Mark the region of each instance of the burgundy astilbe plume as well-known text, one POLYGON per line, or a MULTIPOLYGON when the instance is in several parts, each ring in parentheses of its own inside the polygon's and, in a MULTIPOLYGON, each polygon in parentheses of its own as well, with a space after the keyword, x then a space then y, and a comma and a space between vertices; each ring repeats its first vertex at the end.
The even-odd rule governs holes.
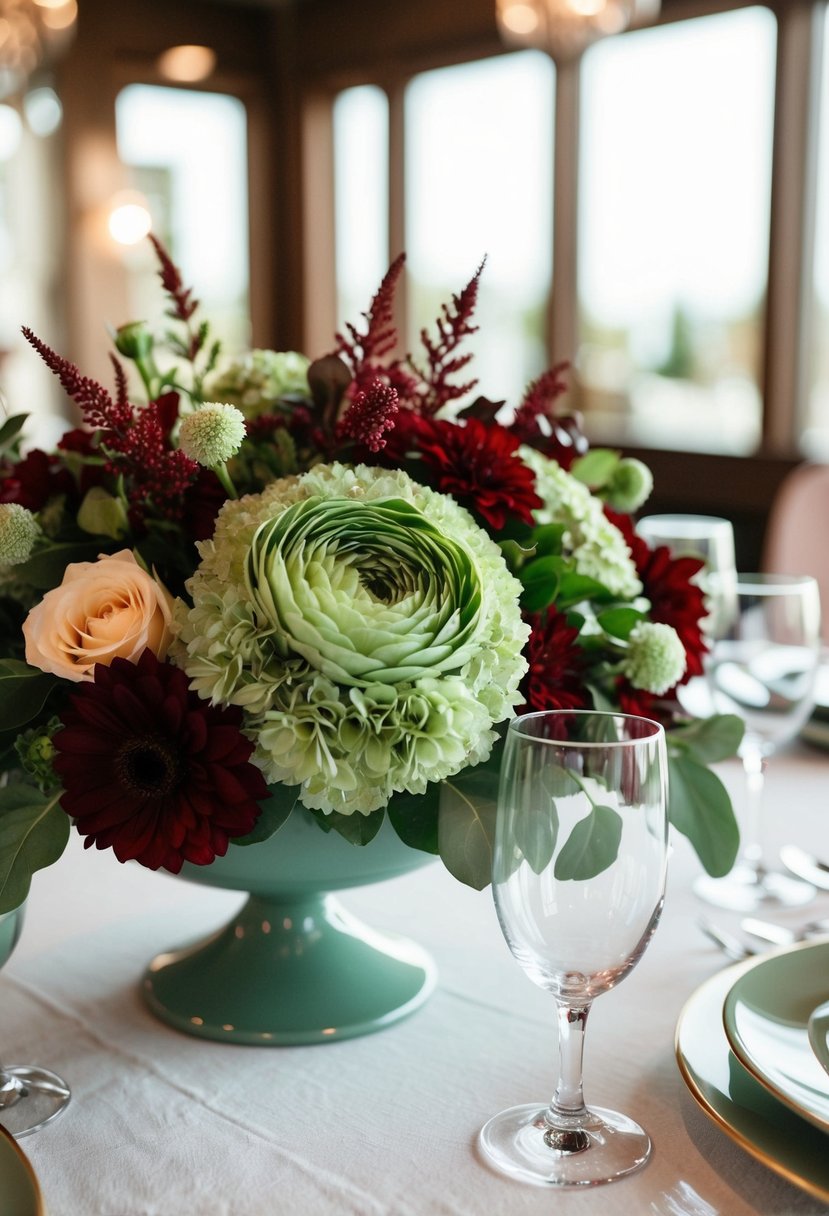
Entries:
POLYGON ((116 372, 118 384, 116 399, 99 383, 81 374, 75 365, 52 350, 27 328, 23 328, 24 335, 59 380, 65 391, 80 406, 86 425, 99 432, 99 449, 107 455, 107 471, 115 475, 123 475, 133 525, 140 527, 149 512, 170 519, 178 518, 181 513, 183 492, 194 479, 198 466, 182 452, 169 450, 157 403, 138 408, 128 403, 125 384, 116 372))
POLYGON ((567 388, 565 377, 570 365, 562 361, 546 371, 528 385, 510 428, 525 444, 536 448, 567 470, 576 458, 586 452, 589 445, 583 432, 581 416, 576 413, 564 415, 556 413, 556 404, 567 388))
POLYGON ((399 397, 396 389, 377 379, 372 382, 367 391, 359 390, 339 423, 337 429, 337 439, 350 438, 363 445, 373 453, 379 453, 388 443, 383 433, 393 428, 399 409, 399 397))
POLYGON ((95 667, 94 681, 79 685, 61 719, 64 728, 55 734, 55 769, 63 783, 61 806, 73 819, 87 847, 112 848, 119 861, 135 860, 146 867, 179 872, 184 860, 203 866, 226 853, 230 839, 249 833, 269 792, 261 771, 249 762, 254 745, 241 734, 242 710, 212 706, 189 690, 186 673, 167 662, 159 661, 148 648, 135 665, 122 657, 95 667))
POLYGON ((405 254, 400 254, 389 267, 367 311, 362 314, 366 324, 365 332, 361 333, 355 325, 347 322, 345 326, 346 334, 337 333, 335 353, 343 359, 352 374, 354 395, 358 391, 366 391, 379 372, 387 373, 389 369, 383 367, 380 361, 394 349, 397 339, 397 334, 394 322, 394 300, 397 286, 405 264, 405 254))
POLYGON ((151 233, 149 237, 160 263, 159 276, 163 287, 170 298, 172 306, 168 315, 187 323, 199 306, 199 301, 192 298, 192 289, 184 287, 182 276, 162 243, 151 233))
POLYGON ((436 323, 437 337, 434 341, 425 328, 421 330, 420 338, 427 355, 427 367, 421 374, 425 386, 418 397, 418 411, 427 416, 434 416, 444 405, 465 395, 479 382, 475 378, 460 384, 450 383, 450 378, 462 371, 472 360, 472 353, 460 355, 456 353, 461 341, 479 328, 471 323, 476 305, 481 275, 485 264, 485 258, 467 285, 459 294, 453 295, 451 305, 444 304, 436 323))

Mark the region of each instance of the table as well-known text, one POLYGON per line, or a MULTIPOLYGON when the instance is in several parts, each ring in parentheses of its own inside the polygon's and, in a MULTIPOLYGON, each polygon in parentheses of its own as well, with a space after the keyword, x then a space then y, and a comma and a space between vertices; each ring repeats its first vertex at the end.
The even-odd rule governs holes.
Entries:
MULTIPOLYGON (((582 1192, 551 1192, 505 1180, 481 1163, 474 1147, 478 1129, 490 1115, 511 1104, 550 1097, 556 1060, 553 1000, 533 986, 507 952, 489 894, 463 888, 437 863, 402 879, 343 893, 343 903, 377 928, 409 934, 432 951, 441 973, 438 989, 421 1011, 376 1035, 312 1047, 262 1048, 203 1043, 154 1021, 138 996, 138 979, 150 956, 221 925, 244 898, 117 863, 111 854, 84 850, 76 837, 57 866, 35 877, 22 941, 0 978, 0 1049, 8 1063, 36 1061, 62 1074, 73 1088, 73 1102, 59 1121, 22 1143, 41 1181, 50 1216, 532 1216, 539 1214, 623 1216, 804 1216, 829 1209, 755 1161, 706 1118, 685 1088, 674 1059, 674 1029, 681 1007, 697 986, 726 963, 695 925, 703 908, 690 890, 699 865, 684 839, 675 836, 664 918, 640 965, 620 987, 597 1000, 587 1029, 586 1100, 623 1110, 649 1128, 656 1148, 646 1169, 615 1185, 582 1192)), ((829 850, 829 755, 800 746, 773 759, 767 779, 776 839, 829 850)), ((829 892, 788 918, 793 924, 829 911, 829 892)), ((719 770, 738 800, 742 787, 739 766, 731 761, 719 770)), ((736 918, 708 910, 724 926, 736 918)))

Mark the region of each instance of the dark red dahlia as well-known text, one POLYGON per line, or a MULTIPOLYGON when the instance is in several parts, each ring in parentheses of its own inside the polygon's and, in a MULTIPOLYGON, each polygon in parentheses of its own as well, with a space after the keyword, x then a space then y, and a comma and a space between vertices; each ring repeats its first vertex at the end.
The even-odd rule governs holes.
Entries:
POLYGON ((50 499, 58 495, 65 495, 70 498, 76 498, 76 488, 74 480, 68 470, 60 465, 56 457, 34 448, 21 460, 0 470, 0 503, 17 503, 33 512, 41 510, 50 499))
POLYGON ((94 682, 79 685, 61 719, 64 728, 53 739, 58 753, 52 765, 64 784, 61 806, 71 816, 87 847, 112 848, 119 861, 135 860, 152 869, 163 868, 177 874, 185 860, 202 866, 225 854, 231 838, 249 833, 261 812, 258 802, 268 796, 267 786, 259 769, 249 762, 253 746, 240 732, 241 710, 211 706, 189 690, 185 673, 146 650, 136 664, 117 657, 110 666, 96 665, 94 682))
POLYGON ((606 510, 607 515, 622 532, 630 548, 638 575, 643 585, 643 593, 651 604, 649 620, 673 626, 680 638, 686 650, 686 671, 680 683, 684 683, 693 677, 703 674, 703 659, 708 647, 700 625, 707 613, 703 591, 693 580, 704 566, 704 560, 693 557, 673 557, 668 547, 662 546, 652 549, 635 533, 633 522, 629 516, 606 510))
POLYGON ((523 712, 534 711, 590 708, 591 698, 584 682, 585 655, 578 643, 579 629, 568 624, 565 616, 552 605, 546 613, 528 617, 532 630, 525 652, 530 667, 520 687, 526 702, 523 712))
POLYGON ((392 460, 414 455, 431 475, 424 478, 439 491, 450 495, 463 505, 481 517, 496 531, 502 529, 509 520, 517 520, 530 526, 533 522, 532 511, 543 504, 536 492, 534 475, 517 453, 519 440, 499 424, 487 424, 476 418, 470 418, 462 425, 453 422, 422 417, 402 410, 388 439, 386 455, 392 460))

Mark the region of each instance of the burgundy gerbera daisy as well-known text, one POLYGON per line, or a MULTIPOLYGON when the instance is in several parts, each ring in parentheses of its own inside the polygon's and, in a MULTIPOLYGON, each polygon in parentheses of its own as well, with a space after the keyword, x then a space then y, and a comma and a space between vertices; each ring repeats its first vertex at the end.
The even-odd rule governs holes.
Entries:
POLYGON ((152 869, 163 868, 177 874, 185 860, 202 866, 225 854, 230 838, 249 833, 260 813, 258 801, 267 797, 268 789, 260 770, 248 762, 254 746, 240 733, 241 710, 211 706, 189 690, 185 673, 146 650, 136 664, 117 657, 110 666, 96 665, 94 681, 79 686, 61 720, 64 728, 56 734, 54 768, 64 784, 61 806, 74 819, 87 847, 112 848, 119 861, 135 860, 152 869))
POLYGON ((545 614, 528 617, 532 630, 526 650, 529 668, 520 687, 526 702, 524 709, 537 711, 588 708, 592 702, 584 683, 584 654, 577 642, 579 631, 577 627, 568 625, 564 615, 551 606, 545 614))
POLYGON ((519 440, 498 423, 489 425, 474 417, 468 418, 463 425, 448 421, 419 416, 409 411, 402 411, 388 440, 388 455, 393 459, 414 451, 434 476, 428 480, 441 492, 448 494, 482 518, 496 531, 502 529, 508 520, 516 519, 529 525, 533 523, 532 511, 542 506, 542 501, 536 492, 534 475, 517 453, 519 440))

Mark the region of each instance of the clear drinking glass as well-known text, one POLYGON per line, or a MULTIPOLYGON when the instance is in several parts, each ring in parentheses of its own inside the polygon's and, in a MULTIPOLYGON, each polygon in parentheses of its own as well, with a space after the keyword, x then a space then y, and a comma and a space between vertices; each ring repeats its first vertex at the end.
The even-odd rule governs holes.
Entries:
POLYGON ((486 1123, 478 1138, 483 1155, 496 1169, 523 1181, 552 1186, 588 1186, 613 1181, 645 1165, 651 1150, 649 1135, 626 1115, 584 1104, 582 1081, 583 1036, 594 997, 616 986, 639 961, 656 927, 663 904, 667 859, 667 767, 664 731, 660 725, 643 718, 603 712, 551 711, 517 717, 508 728, 501 772, 493 869, 493 894, 501 927, 511 952, 532 981, 554 995, 558 1012, 559 1074, 552 1102, 536 1101, 506 1110, 486 1123))
POLYGON ((722 517, 688 514, 662 514, 642 517, 636 524, 636 532, 653 548, 661 545, 668 547, 674 557, 694 556, 702 559, 706 565, 697 578, 705 595, 709 613, 703 624, 704 629, 712 638, 721 634, 733 618, 736 608, 737 576, 733 528, 730 521, 722 517))
POLYGON ((763 794, 766 763, 774 751, 794 738, 806 724, 814 705, 814 688, 820 653, 820 607, 818 585, 813 577, 764 574, 739 574, 737 582, 737 610, 728 628, 714 642, 708 670, 715 704, 720 711, 738 714, 746 724, 740 752, 746 777, 746 804, 742 827, 743 849, 735 867, 723 879, 699 878, 695 884, 695 892, 708 902, 738 911, 751 911, 764 906, 798 906, 811 900, 817 894, 811 884, 771 869, 766 858, 763 794))
MULTIPOLYGON (((0 1124, 17 1139, 37 1131, 56 1118, 65 1108, 70 1099, 70 1090, 62 1079, 47 1069, 32 1065, 4 1066, 0 1061, 0 1124)), ((25 904, 0 915, 0 969, 12 954, 20 935, 24 918, 25 904)))

